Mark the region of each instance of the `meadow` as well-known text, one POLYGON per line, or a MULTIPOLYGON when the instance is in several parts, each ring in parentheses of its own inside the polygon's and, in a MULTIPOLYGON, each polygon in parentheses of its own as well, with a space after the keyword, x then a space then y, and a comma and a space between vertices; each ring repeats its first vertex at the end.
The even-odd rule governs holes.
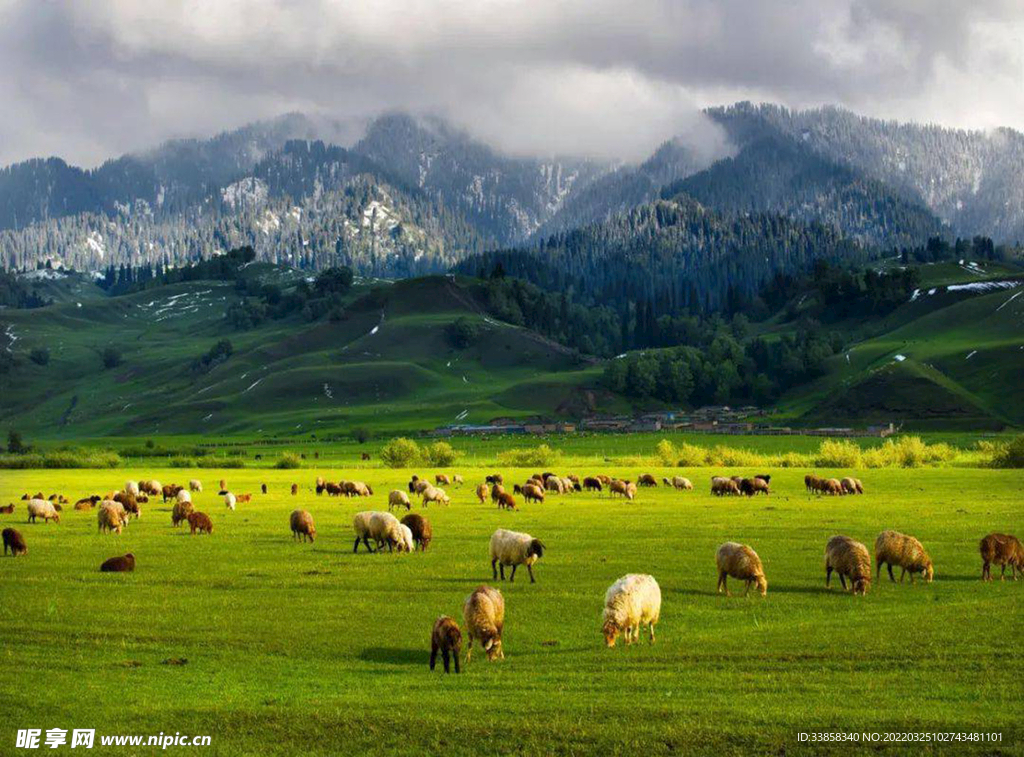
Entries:
MULTIPOLYGON (((804 493, 804 469, 773 470, 771 497, 713 499, 706 484, 710 474, 763 472, 649 467, 656 476, 686 474, 697 490, 646 489, 633 504, 596 494, 557 495, 510 513, 477 502, 471 488, 493 469, 455 465, 468 483, 452 490, 452 506, 428 508, 435 540, 426 554, 353 554, 352 514, 386 507, 387 491, 435 470, 345 469, 311 461, 301 470, 191 470, 158 468, 2 471, 0 501, 17 503, 15 513, 0 518, 26 535, 28 556, 0 562, 3 632, 0 650, 0 743, 13 744, 17 728, 95 728, 98 734, 190 733, 212 736, 205 753, 233 755, 441 753, 462 754, 678 754, 849 753, 850 745, 798 742, 798 732, 998 732, 1002 741, 880 745, 882 753, 1024 754, 1020 685, 1024 673, 1019 634, 1023 581, 981 583, 977 541, 992 530, 1019 534, 1023 514, 1018 472, 943 468, 860 470, 867 492, 861 497, 819 498, 804 493), (462 620, 462 603, 474 586, 492 582, 487 540, 498 526, 528 531, 548 547, 531 585, 525 574, 499 586, 506 597, 505 661, 490 663, 477 655, 459 676, 428 671, 430 625, 442 613, 462 620), (60 491, 73 498, 120 488, 128 477, 184 482, 196 476, 206 484, 195 505, 213 517, 214 534, 194 537, 170 524, 170 506, 152 500, 120 536, 97 534, 95 512, 65 511, 60 525, 26 524, 22 493, 60 491), (823 548, 830 535, 844 533, 869 545, 887 527, 920 537, 936 563, 933 584, 876 582, 863 599, 824 586, 823 548), (662 587, 663 606, 657 644, 605 649, 599 622, 606 587, 627 572, 653 573, 662 587), (768 597, 716 595, 715 548, 730 539, 756 548, 768 573, 768 597), (317 497, 311 488, 317 475, 366 480, 376 493, 367 499, 317 497), (314 545, 293 542, 287 516, 296 507, 312 512, 319 532, 314 545), (130 551, 138 558, 134 574, 100 574, 103 559, 130 551), (253 502, 228 512, 215 491, 222 476, 234 492, 254 492, 253 502)), ((639 470, 590 458, 557 469, 635 477, 639 470)), ((503 469, 507 482, 524 480, 531 471, 503 469)))

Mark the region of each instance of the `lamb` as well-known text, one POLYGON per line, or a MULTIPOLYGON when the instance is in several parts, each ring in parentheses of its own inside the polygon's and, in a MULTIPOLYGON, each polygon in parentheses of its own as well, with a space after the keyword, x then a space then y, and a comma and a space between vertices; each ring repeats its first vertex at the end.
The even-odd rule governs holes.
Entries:
POLYGON ((135 568, 135 556, 131 553, 124 554, 126 555, 111 558, 101 563, 100 572, 133 572, 135 568))
POLYGON ((27 546, 23 536, 20 532, 13 528, 5 528, 2 532, 2 538, 5 558, 10 548, 12 557, 27 554, 27 546))
POLYGON ((844 589, 846 589, 846 578, 850 578, 850 591, 856 594, 865 595, 870 587, 871 576, 870 571, 871 562, 869 552, 863 544, 845 536, 834 536, 828 541, 825 551, 826 587, 830 587, 830 580, 833 570, 838 574, 844 589))
POLYGON ((693 486, 689 479, 681 476, 674 476, 671 480, 667 477, 663 478, 663 481, 666 486, 670 486, 678 490, 692 490, 693 486))
POLYGON ((992 533, 983 538, 979 545, 981 556, 983 561, 982 580, 991 581, 991 564, 1001 565, 1001 580, 1005 580, 1005 569, 1008 564, 1011 568, 1011 579, 1016 580, 1017 571, 1024 573, 1024 547, 1016 536, 998 533, 992 533))
POLYGON ((650 644, 655 642, 654 627, 660 618, 661 600, 661 589, 653 576, 644 574, 627 574, 610 586, 606 593, 602 629, 607 648, 614 647, 618 634, 623 633, 627 645, 639 640, 640 626, 645 624, 649 627, 650 644))
POLYGON ((189 515, 194 512, 194 507, 192 501, 177 501, 172 509, 172 524, 175 528, 182 522, 187 520, 189 515))
POLYGON ((137 497, 140 493, 139 484, 135 481, 130 480, 125 483, 124 491, 132 495, 137 497))
POLYGON ((499 509, 518 510, 514 497, 506 492, 499 493, 497 504, 499 509))
POLYGON ((124 514, 113 507, 104 505, 97 512, 97 518, 98 528, 99 532, 112 531, 119 535, 125 522, 125 518, 124 514))
POLYGON ((400 521, 401 525, 406 526, 411 532, 414 543, 417 548, 426 551, 432 539, 432 528, 428 520, 420 514, 409 513, 400 521))
POLYGON ((450 658, 454 658, 454 665, 456 674, 460 673, 459 660, 461 652, 462 635, 458 625, 455 620, 448 616, 443 615, 438 618, 433 627, 431 637, 430 671, 434 670, 439 650, 443 659, 444 670, 446 674, 450 672, 450 658))
POLYGON ((490 488, 486 483, 482 483, 478 485, 475 492, 481 504, 484 504, 489 494, 490 488))
POLYGON ((442 485, 449 486, 451 485, 451 480, 448 475, 444 474, 435 474, 435 482, 438 486, 442 485))
POLYGON ((450 504, 450 498, 443 490, 429 485, 428 487, 423 493, 423 506, 426 507, 430 502, 434 502, 445 505, 450 504))
POLYGON ((490 554, 492 567, 493 579, 497 580, 500 566, 501 580, 505 580, 504 567, 511 566, 512 570, 509 581, 513 582, 517 566, 525 563, 532 583, 536 583, 532 567, 543 555, 545 547, 543 543, 529 534, 511 531, 504 529, 497 529, 490 539, 490 554))
POLYGON ((27 504, 28 518, 29 522, 35 523, 37 518, 43 518, 47 525, 51 519, 56 523, 60 523, 60 516, 54 505, 47 500, 35 498, 29 500, 27 504))
POLYGON ((647 474, 641 474, 638 479, 639 486, 648 487, 657 487, 657 483, 655 477, 649 473, 647 474))
POLYGON ((900 583, 909 571, 913 584, 916 573, 921 573, 927 582, 931 582, 934 574, 932 561, 920 541, 913 537, 891 530, 887 530, 880 533, 875 541, 876 578, 880 577, 881 566, 885 563, 891 580, 895 582, 892 568, 894 564, 902 569, 900 583))
POLYGON ((369 539, 373 538, 379 550, 386 542, 390 552, 395 546, 403 542, 403 535, 399 527, 400 523, 394 516, 386 512, 364 511, 356 514, 353 520, 353 526, 356 536, 353 552, 357 552, 360 540, 364 543, 368 551, 376 551, 369 545, 369 539))
POLYGON ((587 477, 583 479, 583 488, 588 491, 593 491, 602 492, 602 485, 599 479, 595 477, 587 477))
POLYGON ((414 551, 414 535, 409 527, 399 522, 399 530, 401 538, 396 548, 398 552, 405 552, 410 553, 414 551))
POLYGON ((311 542, 315 542, 316 531, 313 519, 310 513, 304 510, 294 510, 290 516, 290 526, 293 534, 293 538, 300 539, 305 542, 307 538, 311 542))
POLYGON ((188 486, 190 491, 197 493, 202 493, 203 489, 202 482, 197 479, 190 479, 188 486))
POLYGON ((522 487, 522 496, 526 502, 534 501, 539 502, 544 502, 545 498, 545 492, 541 487, 535 484, 527 484, 522 487))
POLYGON ((744 596, 748 594, 752 583, 756 585, 762 596, 766 596, 767 584, 761 560, 755 551, 748 546, 733 542, 726 542, 721 545, 716 553, 716 562, 719 575, 717 591, 724 592, 728 597, 727 577, 745 581, 746 586, 744 596))
POLYGON ((228 491, 224 496, 224 501, 227 508, 233 511, 236 509, 236 498, 234 494, 228 491))
POLYGON ((212 522, 207 514, 196 511, 187 515, 187 519, 190 525, 191 533, 193 536, 197 531, 201 534, 203 533, 212 534, 212 522))
POLYGON ((504 620, 504 600, 500 591, 486 585, 480 585, 466 599, 463 610, 468 640, 467 647, 466 664, 470 662, 473 639, 479 640, 487 655, 488 660, 503 659, 502 639, 504 620))
POLYGON ((411 502, 406 492, 398 489, 394 489, 389 494, 388 507, 389 511, 394 507, 399 509, 404 506, 406 510, 411 510, 411 502))

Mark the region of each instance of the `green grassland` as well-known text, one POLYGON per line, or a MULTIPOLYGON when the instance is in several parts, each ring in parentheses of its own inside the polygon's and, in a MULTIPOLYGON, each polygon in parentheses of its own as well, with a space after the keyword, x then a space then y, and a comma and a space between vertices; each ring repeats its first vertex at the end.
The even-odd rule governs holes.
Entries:
MULTIPOLYGON (((634 504, 591 493, 554 497, 511 514, 476 502, 470 487, 491 469, 455 467, 467 480, 449 507, 428 509, 436 536, 429 552, 410 555, 352 553, 351 516, 359 510, 383 509, 388 489, 405 486, 410 470, 243 470, 5 471, 0 477, 0 502, 17 501, 16 512, 0 518, 26 535, 29 554, 0 562, 3 632, 0 648, 0 741, 11 744, 17 728, 96 728, 98 734, 179 732, 212 736, 210 753, 227 755, 439 753, 466 754, 732 754, 849 753, 848 745, 800 745, 800 731, 1001 731, 1002 743, 880 747, 882 753, 1024 754, 1020 685, 1024 675, 1019 634, 1023 581, 981 583, 977 541, 989 531, 1019 532, 1023 515, 1017 472, 941 469, 863 471, 864 497, 816 498, 803 492, 803 470, 773 470, 772 497, 716 499, 706 492, 709 469, 651 469, 658 476, 679 472, 694 479, 697 491, 643 490, 634 504), (532 586, 525 575, 501 586, 506 598, 505 661, 490 663, 476 656, 460 676, 428 672, 429 628, 442 612, 461 619, 461 603, 474 586, 491 580, 486 544, 495 527, 528 531, 548 545, 532 586), (152 501, 121 536, 97 534, 94 512, 65 511, 61 524, 26 525, 22 492, 61 491, 73 498, 121 487, 126 477, 155 477, 166 483, 196 476, 207 485, 195 502, 214 519, 214 534, 194 537, 171 527, 168 507, 152 501), (864 599, 825 588, 822 554, 827 537, 843 532, 872 546, 878 531, 892 527, 920 537, 936 562, 933 584, 877 584, 864 599), (657 644, 607 650, 601 642, 600 615, 605 588, 626 572, 650 572, 662 586, 663 606, 657 644), (767 598, 715 595, 714 550, 728 538, 753 545, 764 561, 769 583, 767 598), (317 498, 310 488, 315 474, 366 479, 377 493, 368 500, 317 498), (294 543, 288 530, 288 513, 298 506, 312 511, 320 534, 314 545, 294 543), (252 503, 229 513, 213 491, 222 476, 235 492, 256 492, 252 503), (138 559, 134 574, 99 574, 100 561, 131 550, 138 559), (298 497, 286 493, 292 481, 302 486, 298 497), (186 658, 187 665, 160 664, 170 658, 186 658)), ((639 471, 591 460, 573 471, 634 477, 639 471)), ((528 471, 504 470, 507 480, 522 480, 528 471)))

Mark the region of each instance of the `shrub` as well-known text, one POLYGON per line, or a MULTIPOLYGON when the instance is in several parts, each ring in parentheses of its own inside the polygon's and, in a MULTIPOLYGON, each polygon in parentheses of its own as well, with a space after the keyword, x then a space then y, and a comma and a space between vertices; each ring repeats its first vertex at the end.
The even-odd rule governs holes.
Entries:
POLYGON ((991 446, 992 453, 991 458, 993 467, 1004 468, 1024 468, 1024 433, 1017 436, 1007 444, 1000 444, 991 446))
POLYGON ((30 352, 29 356, 30 360, 40 366, 44 366, 48 364, 50 359, 50 351, 46 348, 33 348, 30 352))
POLYGON ((383 463, 389 468, 408 468, 421 457, 421 451, 418 444, 413 440, 402 437, 390 441, 381 448, 380 457, 383 463))
POLYGON ((443 441, 439 441, 426 447, 423 451, 423 459, 429 465, 439 467, 447 467, 453 464, 458 456, 458 452, 448 443, 443 441))
POLYGON ((23 454, 29 451, 29 447, 23 442, 22 436, 19 431, 11 430, 8 434, 7 452, 11 454, 23 454))
POLYGON ((739 467, 760 466, 765 464, 765 457, 758 453, 745 449, 717 445, 709 454, 708 458, 711 465, 729 467, 739 467))
POLYGON ((827 439, 821 443, 813 465, 828 468, 856 468, 861 467, 862 457, 862 451, 856 443, 848 440, 839 440, 827 439))
POLYGON ((122 460, 116 453, 103 451, 98 452, 72 449, 64 449, 41 453, 34 453, 14 455, 0 455, 0 468, 13 469, 66 469, 89 468, 115 468, 121 465, 122 460))
POLYGON ((274 466, 277 469, 298 469, 302 465, 300 456, 292 452, 284 452, 276 462, 274 466))
POLYGON ((167 461, 168 466, 174 468, 210 468, 239 469, 245 467, 245 462, 238 458, 231 458, 208 456, 191 457, 191 456, 180 455, 172 458, 167 461))
POLYGON ((677 457, 677 465, 681 467, 697 467, 705 465, 708 457, 707 450, 701 446, 687 443, 683 443, 680 447, 676 449, 677 457))
POLYGON ((657 444, 655 453, 661 464, 665 466, 671 466, 677 461, 677 453, 673 444, 668 439, 663 439, 657 444))
POLYGON ((553 449, 546 444, 533 448, 513 449, 498 453, 498 463, 505 466, 514 467, 525 467, 548 466, 554 465, 561 457, 561 452, 553 449))
POLYGON ((111 369, 120 365, 123 361, 121 350, 113 346, 106 346, 101 352, 101 357, 103 365, 105 369, 111 369))

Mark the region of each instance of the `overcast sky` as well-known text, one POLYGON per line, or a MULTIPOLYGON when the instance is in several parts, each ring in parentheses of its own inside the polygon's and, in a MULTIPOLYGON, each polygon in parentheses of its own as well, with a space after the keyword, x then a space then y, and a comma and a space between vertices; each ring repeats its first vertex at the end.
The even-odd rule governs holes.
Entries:
POLYGON ((698 108, 745 99, 805 107, 834 102, 866 115, 974 128, 1004 125, 1024 130, 1024 0, 407 0, 0 0, 0 164, 54 153, 83 166, 175 136, 201 136, 293 110, 355 120, 392 108, 446 116, 477 136, 510 152, 585 154, 634 160, 677 132, 707 137, 698 108))

